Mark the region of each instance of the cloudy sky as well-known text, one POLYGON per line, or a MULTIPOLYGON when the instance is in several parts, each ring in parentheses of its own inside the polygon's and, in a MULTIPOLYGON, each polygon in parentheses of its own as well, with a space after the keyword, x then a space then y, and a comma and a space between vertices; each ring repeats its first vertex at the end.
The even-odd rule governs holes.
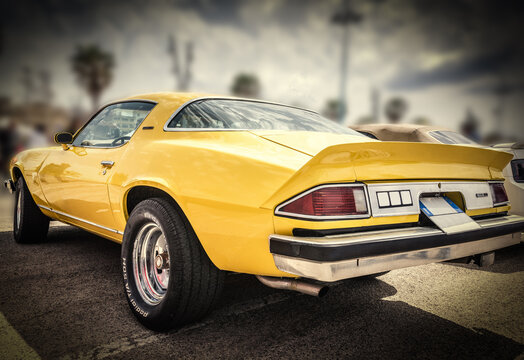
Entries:
MULTIPOLYGON (((302 0, 150 1, 7 0, 2 2, 2 26, 0 34, 0 96, 8 96, 15 103, 23 101, 22 69, 25 65, 36 71, 45 70, 51 72, 55 103, 64 106, 90 106, 85 93, 78 87, 71 69, 70 59, 77 45, 97 44, 114 54, 116 65, 112 84, 101 96, 106 101, 143 92, 174 90, 176 82, 171 72, 172 65, 167 50, 167 37, 172 34, 179 43, 193 41, 195 57, 190 90, 228 94, 234 74, 245 72, 257 74, 262 84, 262 99, 297 104, 320 111, 328 99, 338 97, 340 69, 341 28, 331 24, 330 19, 343 0, 311 1, 302 0)), ((522 2, 458 0, 437 1, 375 0, 350 2, 355 11, 362 15, 361 23, 351 28, 348 88, 350 113, 347 122, 352 123, 371 112, 370 94, 372 87, 379 90, 382 104, 393 96, 403 96, 410 104, 406 122, 418 117, 428 117, 434 124, 456 128, 469 107, 478 115, 484 134, 500 126, 505 133, 523 132, 524 88, 524 42, 519 38, 524 32, 522 21, 524 13, 522 2), (501 108, 502 126, 497 125, 494 109, 501 108)))

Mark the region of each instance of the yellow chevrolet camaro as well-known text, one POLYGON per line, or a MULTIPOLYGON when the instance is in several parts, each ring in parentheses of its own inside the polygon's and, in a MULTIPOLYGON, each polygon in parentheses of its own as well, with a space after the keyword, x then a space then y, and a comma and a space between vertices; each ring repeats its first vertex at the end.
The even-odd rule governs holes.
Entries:
POLYGON ((19 244, 45 240, 50 219, 68 223, 122 244, 121 260, 124 288, 130 307, 139 320, 150 329, 163 330, 202 318, 210 310, 219 295, 226 271, 254 274, 267 286, 323 295, 326 283, 426 263, 490 254, 493 250, 521 242, 513 233, 524 230, 524 217, 508 216, 509 205, 503 184, 502 170, 511 159, 511 155, 500 151, 463 146, 419 143, 380 142, 338 125, 309 110, 269 102, 194 94, 158 93, 128 98, 105 106, 75 134, 60 133, 54 138, 61 146, 23 151, 11 161, 11 177, 5 184, 16 196, 14 216, 14 238, 19 244))

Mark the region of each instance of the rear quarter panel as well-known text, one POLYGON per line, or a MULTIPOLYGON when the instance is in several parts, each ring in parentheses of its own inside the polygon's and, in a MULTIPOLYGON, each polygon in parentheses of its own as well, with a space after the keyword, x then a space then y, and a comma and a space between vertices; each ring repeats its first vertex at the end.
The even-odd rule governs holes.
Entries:
POLYGON ((141 131, 128 147, 120 162, 114 166, 114 172, 109 183, 109 192, 112 206, 119 230, 124 231, 127 216, 125 197, 129 190, 138 185, 155 186, 171 195, 179 205, 191 224, 207 254, 216 266, 223 270, 281 276, 285 274, 276 269, 269 248, 268 235, 274 232, 273 210, 261 207, 264 202, 304 164, 312 157, 263 139, 248 132, 165 132, 161 129, 141 131))

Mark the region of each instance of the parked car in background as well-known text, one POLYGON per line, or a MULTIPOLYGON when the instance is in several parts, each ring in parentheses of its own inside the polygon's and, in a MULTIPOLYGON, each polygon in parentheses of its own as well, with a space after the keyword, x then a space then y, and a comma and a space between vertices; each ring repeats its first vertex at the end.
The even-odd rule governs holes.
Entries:
POLYGON ((504 144, 499 144, 492 147, 509 152, 513 154, 513 160, 503 169, 503 174, 505 178, 505 186, 508 196, 511 201, 511 213, 512 213, 524 216, 524 143, 508 143, 504 144))
POLYGON ((359 132, 369 137, 383 141, 392 141, 423 142, 449 144, 472 145, 483 146, 471 140, 461 134, 443 127, 439 127, 411 124, 364 124, 350 126, 350 128, 359 132))
POLYGON ((14 239, 21 244, 46 240, 50 218, 68 223, 122 244, 121 259, 123 286, 130 308, 141 323, 152 329, 163 330, 200 319, 210 311, 219 296, 226 271, 254 274, 267 286, 299 291, 312 295, 323 295, 327 287, 308 278, 328 283, 405 267, 489 253, 520 241, 502 236, 524 229, 524 217, 507 214, 509 202, 504 190, 502 170, 511 159, 511 154, 491 149, 420 143, 390 143, 374 140, 336 124, 311 111, 290 106, 260 101, 193 94, 157 93, 128 98, 106 105, 75 134, 59 133, 54 137, 59 146, 23 151, 12 160, 6 187, 16 194, 13 229, 14 239))
MULTIPOLYGON (((457 145, 468 145, 488 148, 469 139, 457 132, 441 127, 427 126, 411 124, 366 124, 350 126, 353 129, 369 137, 383 141, 401 141, 420 142, 437 143, 457 145)), ((504 168, 503 173, 505 180, 505 188, 511 203, 511 208, 510 213, 524 216, 524 143, 507 143, 493 146, 493 148, 511 153, 514 159, 504 168)))

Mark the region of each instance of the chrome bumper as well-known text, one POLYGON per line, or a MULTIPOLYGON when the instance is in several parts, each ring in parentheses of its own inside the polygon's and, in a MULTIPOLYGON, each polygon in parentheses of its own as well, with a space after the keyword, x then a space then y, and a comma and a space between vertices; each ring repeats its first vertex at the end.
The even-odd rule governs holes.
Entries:
POLYGON ((524 228, 524 217, 513 215, 476 221, 482 229, 449 235, 438 229, 426 227, 417 227, 401 229, 374 231, 323 237, 300 237, 277 235, 270 235, 270 248, 276 267, 282 271, 303 277, 329 282, 412 266, 455 259, 488 252, 519 243, 521 239, 520 233, 524 228))
POLYGON ((15 191, 15 186, 12 180, 9 179, 4 181, 4 185, 10 193, 11 194, 13 194, 15 191))

